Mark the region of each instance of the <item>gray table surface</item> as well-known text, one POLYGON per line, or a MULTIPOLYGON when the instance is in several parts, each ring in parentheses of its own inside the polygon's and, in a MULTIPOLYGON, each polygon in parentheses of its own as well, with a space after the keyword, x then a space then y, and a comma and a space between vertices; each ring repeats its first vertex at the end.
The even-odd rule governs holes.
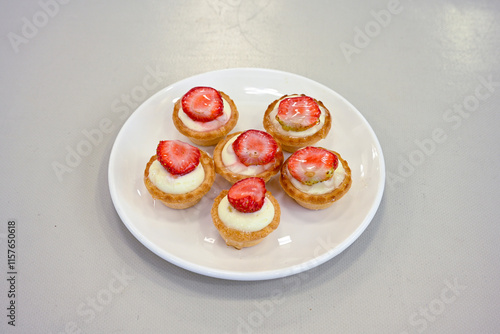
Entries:
POLYGON ((44 0, 2 3, 0 13, 0 106, 1 187, 0 202, 0 333, 458 333, 500 333, 500 224, 499 185, 500 29, 500 3, 496 1, 417 1, 405 0, 347 1, 210 0, 202 1, 90 1, 44 0), (189 272, 161 259, 136 240, 119 219, 109 195, 107 167, 111 148, 124 120, 113 114, 114 103, 140 84, 152 70, 157 84, 127 106, 130 113, 157 90, 190 76, 208 71, 238 67, 270 68, 300 74, 336 90, 361 111, 378 135, 385 156, 387 176, 386 188, 379 210, 365 232, 339 256, 301 275, 267 281, 245 282, 220 280, 189 272), (112 126, 84 157, 62 173, 54 169, 55 163, 64 164, 67 153, 85 139, 85 132, 99 127, 109 117, 112 126), (8 247, 15 241, 15 275, 8 267, 8 247))

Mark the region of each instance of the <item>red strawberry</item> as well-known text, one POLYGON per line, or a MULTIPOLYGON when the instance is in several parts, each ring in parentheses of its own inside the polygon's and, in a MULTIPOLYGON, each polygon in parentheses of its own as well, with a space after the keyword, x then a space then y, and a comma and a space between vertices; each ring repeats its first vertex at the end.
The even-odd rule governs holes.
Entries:
POLYGON ((198 166, 201 154, 198 148, 178 140, 166 140, 164 141, 160 141, 157 147, 157 159, 170 174, 177 175, 185 175, 192 171, 198 166))
POLYGON ((239 135, 232 145, 235 153, 241 162, 246 166, 255 165, 265 165, 273 160, 278 149, 278 144, 271 135, 263 131, 257 130, 247 130, 239 135))
POLYGON ((299 181, 307 185, 311 185, 323 181, 330 179, 333 175, 334 170, 338 167, 339 162, 337 156, 328 150, 322 148, 309 146, 301 149, 291 155, 288 161, 288 168, 292 176, 299 181))
POLYGON ((265 196, 266 192, 265 183, 262 178, 250 177, 237 182, 228 190, 228 202, 237 210, 244 213, 248 213, 257 211, 261 209, 264 203, 265 196))
POLYGON ((279 103, 278 112, 276 116, 277 121, 280 123, 284 130, 291 131, 303 131, 317 124, 318 124, 321 111, 317 103, 313 98, 306 96, 300 96, 296 97, 286 98, 279 103))
POLYGON ((223 114, 223 101, 219 92, 213 88, 209 87, 194 87, 183 96, 181 101, 183 110, 193 121, 206 122, 211 121, 223 114))

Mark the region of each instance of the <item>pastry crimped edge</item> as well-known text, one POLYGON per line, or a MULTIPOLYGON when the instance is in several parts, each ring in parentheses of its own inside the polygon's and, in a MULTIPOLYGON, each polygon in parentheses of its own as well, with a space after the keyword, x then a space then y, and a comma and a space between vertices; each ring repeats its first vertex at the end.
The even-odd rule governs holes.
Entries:
POLYGON ((149 178, 149 169, 152 163, 158 159, 156 155, 152 156, 146 166, 144 173, 144 183, 147 189, 153 198, 153 199, 158 200, 168 207, 175 209, 186 209, 198 203, 202 198, 211 188, 215 179, 215 170, 212 158, 204 151, 200 150, 200 162, 204 168, 205 177, 202 183, 195 189, 189 192, 182 194, 172 194, 166 193, 156 187, 149 178))
POLYGON ((274 216, 271 222, 267 226, 260 230, 252 232, 247 232, 236 230, 225 225, 220 218, 218 214, 218 208, 221 201, 228 194, 228 190, 224 189, 215 199, 211 210, 211 214, 213 222, 219 233, 229 247, 231 246, 237 249, 254 246, 259 243, 279 226, 281 213, 281 210, 278 202, 269 190, 265 195, 268 200, 270 200, 274 208, 274 216))
MULTIPOLYGON (((281 145, 283 150, 292 153, 303 147, 313 145, 327 136, 331 128, 332 121, 330 111, 326 108, 322 102, 313 98, 318 105, 325 110, 325 122, 321 128, 314 134, 304 137, 297 137, 289 135, 284 135, 277 131, 277 130, 271 119, 270 114, 277 104, 282 100, 288 97, 301 96, 308 96, 304 94, 292 94, 290 95, 285 95, 274 101, 268 106, 264 114, 263 125, 267 132, 271 134, 281 145)), ((292 133, 294 132, 290 131, 288 132, 292 133)))
POLYGON ((328 150, 337 156, 345 171, 345 175, 344 179, 340 185, 330 192, 323 194, 308 194, 297 189, 288 178, 286 170, 288 167, 288 162, 289 158, 286 160, 281 169, 280 178, 280 183, 284 191, 300 205, 311 210, 318 210, 325 209, 331 206, 334 202, 338 200, 346 194, 350 188, 352 183, 351 170, 347 162, 340 155, 340 154, 334 151, 328 150))
POLYGON ((173 122, 178 131, 190 139, 190 141, 197 145, 204 146, 211 146, 215 145, 229 133, 236 125, 239 118, 239 113, 233 100, 228 95, 221 91, 218 91, 223 99, 230 105, 231 113, 229 120, 221 127, 210 131, 197 131, 189 129, 178 116, 179 111, 182 107, 181 104, 182 98, 178 99, 174 106, 172 117, 173 122))
POLYGON ((238 136, 244 132, 240 131, 228 135, 225 139, 220 141, 214 148, 213 156, 215 167, 215 171, 219 174, 225 179, 233 184, 238 181, 246 178, 253 177, 258 177, 264 179, 265 182, 269 181, 269 179, 278 173, 284 160, 284 155, 280 143, 277 141, 278 149, 275 156, 275 162, 272 168, 264 171, 256 175, 247 175, 234 173, 225 166, 222 160, 222 152, 224 147, 229 140, 235 136, 238 136))

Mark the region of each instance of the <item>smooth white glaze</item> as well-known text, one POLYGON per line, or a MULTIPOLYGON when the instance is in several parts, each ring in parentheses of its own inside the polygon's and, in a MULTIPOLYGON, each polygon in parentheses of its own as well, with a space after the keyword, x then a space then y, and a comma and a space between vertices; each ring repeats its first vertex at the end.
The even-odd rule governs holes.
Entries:
POLYGON ((180 176, 170 174, 161 164, 157 159, 151 165, 149 169, 149 178, 154 185, 163 192, 173 194, 181 194, 189 192, 199 187, 204 180, 205 176, 204 168, 201 163, 190 173, 180 176))
POLYGON ((218 207, 218 214, 220 219, 227 227, 244 232, 253 232, 261 230, 271 223, 274 217, 275 210, 271 201, 266 198, 265 197, 264 204, 260 210, 250 213, 243 213, 236 210, 229 202, 229 201, 226 195, 221 201, 218 207))

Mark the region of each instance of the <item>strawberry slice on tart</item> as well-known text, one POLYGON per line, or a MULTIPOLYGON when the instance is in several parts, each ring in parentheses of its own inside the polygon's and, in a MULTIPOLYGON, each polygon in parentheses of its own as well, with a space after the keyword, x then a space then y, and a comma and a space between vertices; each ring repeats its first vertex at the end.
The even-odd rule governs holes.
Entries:
POLYGON ((228 201, 238 212, 248 213, 255 212, 261 209, 264 204, 264 201, 266 192, 265 181, 261 178, 252 177, 243 179, 235 183, 228 191, 228 201))
POLYGON ((213 146, 226 137, 229 132, 236 126, 239 118, 239 113, 236 105, 232 99, 224 92, 211 87, 201 86, 191 88, 174 103, 172 115, 172 120, 175 127, 180 133, 189 138, 190 141, 196 145, 203 146, 213 146))
POLYGON ((237 249, 254 246, 260 242, 277 228, 280 222, 281 211, 280 206, 277 200, 266 188, 264 179, 257 177, 250 177, 238 181, 232 185, 229 190, 223 189, 220 193, 214 200, 211 211, 212 220, 219 233, 229 247, 231 246, 237 249))
POLYGON ((208 122, 213 120, 222 115, 224 106, 221 94, 216 89, 209 87, 199 86, 191 89, 183 96, 181 101, 182 105, 182 109, 186 115, 188 115, 192 120, 200 122, 208 122))
POLYGON ((269 134, 260 130, 251 129, 246 131, 232 133, 227 136, 216 145, 213 152, 213 156, 216 172, 233 184, 238 181, 250 177, 257 177, 262 178, 266 182, 278 173, 284 160, 283 152, 280 144, 269 134))
POLYGON ((285 193, 303 207, 312 210, 319 210, 326 209, 345 195, 350 189, 352 182, 351 170, 346 160, 337 152, 320 147, 308 146, 294 152, 282 165, 279 182, 285 193))
POLYGON ((213 160, 209 154, 194 146, 178 140, 161 140, 156 147, 156 154, 152 156, 147 163, 145 168, 143 181, 146 188, 153 199, 162 203, 166 206, 173 209, 185 209, 193 206, 200 201, 203 197, 211 188, 215 179, 215 168, 213 160))
POLYGON ((328 180, 332 177, 335 170, 338 166, 339 162, 337 156, 328 150, 318 147, 308 146, 293 153, 288 160, 288 169, 291 175, 297 180, 306 185, 311 185, 328 180))
POLYGON ((239 159, 245 166, 258 165, 264 165, 269 163, 273 160, 278 149, 278 144, 271 135, 263 131, 257 130, 247 130, 238 136, 238 137, 233 143, 233 150, 239 159))
POLYGON ((157 159, 161 164, 170 174, 179 176, 187 174, 194 170, 199 165, 201 152, 198 148, 184 142, 177 140, 163 140, 165 141, 160 141, 157 147, 157 159))
POLYGON ((264 113, 263 124, 265 131, 272 135, 281 146, 282 150, 292 153, 303 147, 315 145, 319 141, 327 136, 330 131, 332 124, 332 120, 330 112, 321 101, 309 96, 302 94, 292 94, 283 96, 270 103, 264 113))
POLYGON ((321 114, 321 111, 318 105, 314 99, 308 96, 303 95, 303 96, 290 97, 282 100, 279 104, 276 119, 285 131, 303 131, 312 127, 319 123, 319 119, 321 114))

